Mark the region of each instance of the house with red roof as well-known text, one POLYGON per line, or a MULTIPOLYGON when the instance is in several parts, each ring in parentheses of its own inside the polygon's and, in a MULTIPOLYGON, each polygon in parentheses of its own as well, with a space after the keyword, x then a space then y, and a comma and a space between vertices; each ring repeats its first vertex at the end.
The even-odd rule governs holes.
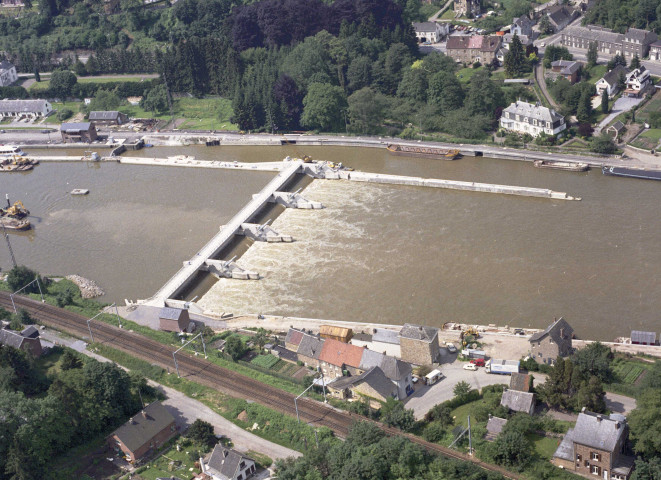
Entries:
POLYGON ((360 368, 361 362, 365 348, 345 343, 332 339, 325 339, 319 358, 319 365, 325 377, 336 378, 343 376, 345 370, 352 375, 359 375, 364 372, 360 368))

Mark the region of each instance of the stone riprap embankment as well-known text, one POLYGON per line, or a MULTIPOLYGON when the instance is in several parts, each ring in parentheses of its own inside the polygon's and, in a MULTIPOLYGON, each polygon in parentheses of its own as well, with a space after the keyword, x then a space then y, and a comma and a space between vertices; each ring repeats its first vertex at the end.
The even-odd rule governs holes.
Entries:
POLYGON ((78 275, 71 275, 64 277, 71 281, 78 286, 81 292, 81 296, 84 298, 94 298, 105 294, 104 290, 100 287, 92 280, 87 279, 78 275))

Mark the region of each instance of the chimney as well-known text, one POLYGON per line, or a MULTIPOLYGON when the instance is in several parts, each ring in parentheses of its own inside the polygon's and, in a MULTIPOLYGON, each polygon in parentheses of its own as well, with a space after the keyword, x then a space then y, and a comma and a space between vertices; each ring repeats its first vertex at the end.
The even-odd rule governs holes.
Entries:
POLYGON ((601 414, 597 414, 597 416, 596 417, 598 422, 601 422, 602 420, 602 416, 601 414))
POLYGON ((146 419, 147 419, 147 415, 145 411, 146 410, 142 410, 141 412, 143 417, 146 419))
POLYGON ((560 336, 561 338, 565 338, 564 332, 564 328, 561 328, 560 331, 560 336))
POLYGON ((130 424, 134 425, 135 423, 134 419, 132 416, 129 421, 130 424))
POLYGON ((581 412, 581 413, 585 413, 586 411, 586 407, 582 407, 581 412))
POLYGON ((616 421, 615 426, 616 429, 619 429, 621 425, 619 421, 616 421))

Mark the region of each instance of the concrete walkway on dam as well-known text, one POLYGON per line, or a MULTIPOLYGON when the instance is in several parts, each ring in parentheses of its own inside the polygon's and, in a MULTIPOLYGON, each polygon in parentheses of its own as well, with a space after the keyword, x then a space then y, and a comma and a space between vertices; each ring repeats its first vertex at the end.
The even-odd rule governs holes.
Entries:
POLYGON ((275 192, 284 186, 294 175, 300 171, 303 164, 303 160, 296 160, 291 162, 269 182, 265 188, 260 192, 225 225, 219 231, 199 252, 183 265, 181 269, 151 298, 142 302, 149 305, 164 306, 167 299, 175 298, 178 292, 195 276, 198 271, 205 269, 205 263, 216 255, 222 248, 228 244, 244 223, 248 222, 263 205, 269 201, 275 192))

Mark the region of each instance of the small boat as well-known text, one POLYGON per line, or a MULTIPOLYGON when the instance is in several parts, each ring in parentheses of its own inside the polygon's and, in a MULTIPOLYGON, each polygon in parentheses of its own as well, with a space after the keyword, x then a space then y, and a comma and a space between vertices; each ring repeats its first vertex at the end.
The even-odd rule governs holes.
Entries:
POLYGON ((581 172, 589 170, 589 164, 586 163, 576 162, 554 161, 550 160, 535 160, 533 163, 534 166, 538 168, 545 168, 563 170, 568 171, 581 172))
POLYGON ((648 170, 640 168, 630 167, 606 166, 602 166, 602 173, 605 175, 644 179, 655 180, 661 180, 661 170, 648 170))
POLYGON ((416 156, 428 158, 450 160, 454 160, 462 157, 458 149, 446 149, 433 147, 429 147, 394 144, 389 144, 386 149, 392 153, 398 155, 403 155, 416 156))
POLYGON ((70 192, 72 196, 73 195, 86 195, 90 192, 89 191, 88 189, 75 189, 70 192))

